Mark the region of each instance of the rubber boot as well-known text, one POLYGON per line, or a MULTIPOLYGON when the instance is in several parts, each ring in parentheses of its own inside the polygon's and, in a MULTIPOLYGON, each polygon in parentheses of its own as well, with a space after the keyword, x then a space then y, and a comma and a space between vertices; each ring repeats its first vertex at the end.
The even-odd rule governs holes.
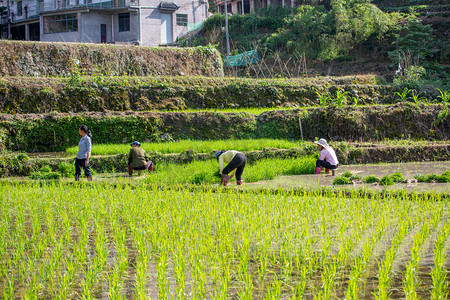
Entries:
POLYGON ((155 165, 151 164, 148 169, 149 174, 150 173, 153 172, 154 168, 154 166, 155 165))
POLYGON ((329 174, 330 172, 330 170, 326 168, 325 169, 325 174, 329 174))
POLYGON ((237 180, 236 184, 238 185, 242 185, 243 181, 241 180, 237 180))
POLYGON ((316 167, 315 175, 316 174, 320 174, 321 172, 321 167, 316 167))

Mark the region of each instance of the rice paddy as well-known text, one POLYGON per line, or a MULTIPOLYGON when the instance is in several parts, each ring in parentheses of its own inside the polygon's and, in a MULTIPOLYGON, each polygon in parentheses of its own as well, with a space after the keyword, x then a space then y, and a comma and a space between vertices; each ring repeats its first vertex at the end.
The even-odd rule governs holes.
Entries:
POLYGON ((337 298, 356 299, 387 299, 391 298, 424 299, 446 299, 449 287, 448 274, 449 198, 438 194, 376 193, 371 193, 311 190, 298 193, 281 189, 276 192, 202 188, 159 188, 153 185, 121 186, 106 185, 98 182, 89 184, 39 183, 18 184, 6 183, 0 185, 0 221, 0 288, 4 299, 22 298, 27 299, 107 298, 114 299, 329 299, 337 298))
MULTIPOLYGON (((252 140, 217 140, 209 141, 187 140, 181 140, 174 142, 154 142, 156 143, 147 142, 141 143, 141 147, 147 152, 158 152, 164 154, 185 152, 187 150, 192 150, 197 153, 207 153, 224 149, 228 150, 232 149, 240 151, 262 150, 268 148, 288 149, 301 146, 303 147, 310 146, 314 150, 314 144, 310 142, 294 141, 279 139, 256 139, 252 140)), ((125 144, 95 144, 92 148, 92 155, 115 155, 120 153, 124 154, 128 153, 131 147, 129 143, 125 144)), ((66 153, 71 154, 75 154, 79 151, 77 146, 66 149, 66 153)))

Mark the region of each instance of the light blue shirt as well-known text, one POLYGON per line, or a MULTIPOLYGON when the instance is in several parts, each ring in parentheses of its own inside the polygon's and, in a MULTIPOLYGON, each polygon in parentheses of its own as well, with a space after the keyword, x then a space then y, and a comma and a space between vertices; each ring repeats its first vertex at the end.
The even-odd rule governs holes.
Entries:
POLYGON ((79 150, 77 154, 77 158, 80 159, 86 159, 87 157, 87 153, 91 151, 91 140, 87 134, 86 136, 81 138, 79 144, 78 143, 79 150))

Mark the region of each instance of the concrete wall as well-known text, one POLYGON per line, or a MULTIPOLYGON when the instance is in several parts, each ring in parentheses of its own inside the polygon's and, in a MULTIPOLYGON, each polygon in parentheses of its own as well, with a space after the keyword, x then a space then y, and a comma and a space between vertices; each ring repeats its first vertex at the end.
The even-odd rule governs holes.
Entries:
POLYGON ((141 44, 144 45, 156 46, 160 44, 161 40, 161 14, 158 9, 148 8, 141 8, 140 12, 141 28, 141 44))
MULTIPOLYGON (((141 41, 142 45, 158 46, 161 42, 161 12, 157 7, 161 1, 149 0, 142 0, 141 3, 142 6, 140 10, 141 34, 141 41)), ((195 23, 206 20, 208 15, 208 6, 206 1, 204 2, 198 0, 184 1, 178 1, 173 2, 180 7, 180 8, 172 13, 172 22, 173 30, 172 28, 173 42, 175 42, 177 38, 187 33, 189 28, 186 26, 179 26, 176 22, 176 14, 188 14, 188 23, 195 23)))
MULTIPOLYGON (((161 2, 161 0, 142 0, 139 8, 134 8, 124 9, 120 11, 92 10, 78 12, 78 32, 66 32, 50 34, 44 34, 43 25, 43 17, 41 17, 41 41, 56 41, 99 43, 101 42, 100 29, 100 24, 106 24, 106 36, 108 43, 118 42, 129 43, 140 43, 141 45, 156 46, 161 45, 161 12, 157 7, 161 2), (118 14, 130 12, 130 31, 119 32, 119 26, 118 14)), ((172 31, 173 43, 179 37, 188 32, 188 26, 180 26, 176 24, 176 14, 188 14, 188 23, 195 23, 206 20, 208 13, 207 11, 208 7, 207 1, 193 0, 176 0, 173 2, 181 8, 172 13, 172 31)), ((63 11, 61 14, 73 13, 73 11, 63 11)))
POLYGON ((81 23, 81 42, 96 43, 100 43, 101 41, 100 24, 106 24, 106 30, 107 42, 112 42, 111 35, 111 16, 110 14, 94 12, 90 12, 88 13, 81 13, 81 22, 79 20, 79 24, 81 23))
MULTIPOLYGON (((81 42, 82 40, 82 31, 81 12, 77 12, 78 26, 78 31, 76 32, 62 32, 56 33, 44 34, 44 15, 41 15, 40 20, 40 39, 41 41, 50 42, 81 42)), ((65 12, 59 14, 77 13, 72 11, 69 12, 65 12)))
POLYGON ((126 11, 119 12, 115 12, 114 15, 114 26, 115 38, 115 42, 138 42, 139 38, 139 29, 140 31, 139 22, 139 18, 137 10, 130 11, 128 10, 124 10, 126 11), (130 31, 126 31, 120 32, 118 31, 119 27, 119 23, 118 14, 121 13, 125 13, 127 12, 131 13, 130 14, 130 31))

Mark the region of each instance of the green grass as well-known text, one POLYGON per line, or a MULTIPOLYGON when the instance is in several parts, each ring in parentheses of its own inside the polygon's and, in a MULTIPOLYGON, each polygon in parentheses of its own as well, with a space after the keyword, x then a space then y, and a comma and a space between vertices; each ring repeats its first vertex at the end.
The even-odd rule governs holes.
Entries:
MULTIPOLYGON (((219 150, 234 150, 243 151, 262 150, 266 148, 288 149, 295 148, 308 148, 313 153, 315 149, 314 144, 310 141, 297 141, 278 139, 254 139, 250 140, 215 140, 211 141, 189 140, 183 140, 167 142, 159 142, 141 143, 141 147, 148 152, 157 152, 162 154, 179 153, 184 152, 187 150, 192 150, 196 153, 208 153, 219 150)), ((339 148, 348 149, 355 146, 362 147, 385 146, 395 147, 410 146, 447 145, 450 141, 435 141, 413 140, 408 139, 392 140, 387 139, 380 141, 351 143, 347 142, 333 142, 331 143, 334 148, 339 148)), ((95 144, 95 138, 92 148, 92 155, 108 155, 127 154, 131 148, 129 143, 123 144, 95 144)), ((78 146, 67 148, 66 153, 72 155, 78 153, 78 146)))
MULTIPOLYGON (((210 160, 208 161, 196 161, 186 164, 161 163, 155 165, 155 169, 153 173, 145 178, 146 182, 152 184, 166 185, 181 184, 211 184, 220 183, 219 170, 218 164, 216 160, 210 160)), ((293 159, 262 159, 253 164, 247 164, 242 177, 245 182, 253 182, 273 179, 278 176, 285 175, 290 175, 313 174, 315 167, 315 158, 312 156, 293 159)), ((235 182, 235 178, 233 178, 231 183, 235 182)))
MULTIPOLYGON (((262 150, 265 148, 289 149, 295 147, 301 147, 307 145, 314 145, 310 142, 305 142, 284 140, 272 139, 256 139, 254 140, 224 140, 206 141, 182 140, 175 142, 167 142, 141 143, 141 147, 148 152, 158 152, 162 154, 179 153, 189 150, 193 150, 197 153, 209 153, 213 151, 224 150, 236 150, 241 151, 262 150)), ((127 154, 131 148, 130 144, 93 144, 91 155, 106 155, 127 154)), ((77 146, 66 149, 66 153, 71 154, 75 154, 79 151, 77 146)))

